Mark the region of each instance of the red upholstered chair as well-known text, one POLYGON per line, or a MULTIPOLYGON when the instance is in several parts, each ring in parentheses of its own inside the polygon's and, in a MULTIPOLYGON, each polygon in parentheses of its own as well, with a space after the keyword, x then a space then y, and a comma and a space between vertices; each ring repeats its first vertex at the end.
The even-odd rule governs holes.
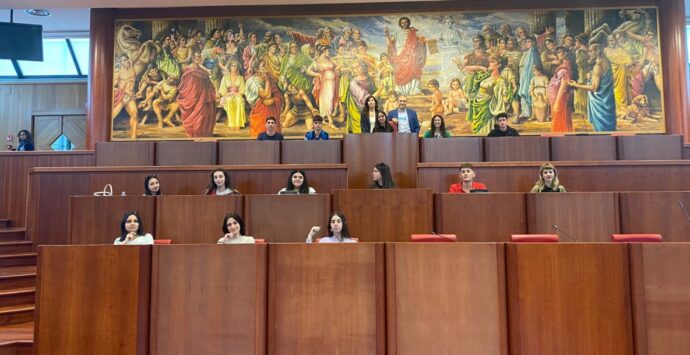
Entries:
POLYGON ((457 242, 457 236, 454 234, 411 234, 411 242, 457 242))
POLYGON ((254 238, 255 242, 255 244, 266 244, 266 240, 264 239, 258 238, 254 238))
POLYGON ((559 242, 559 237, 555 234, 511 234, 511 241, 517 243, 555 243, 559 242))
POLYGON ((663 237, 659 234, 612 234, 612 242, 631 242, 635 243, 642 242, 661 242, 663 237))
POLYGON ((172 244, 172 240, 170 239, 154 239, 154 245, 168 245, 172 244))

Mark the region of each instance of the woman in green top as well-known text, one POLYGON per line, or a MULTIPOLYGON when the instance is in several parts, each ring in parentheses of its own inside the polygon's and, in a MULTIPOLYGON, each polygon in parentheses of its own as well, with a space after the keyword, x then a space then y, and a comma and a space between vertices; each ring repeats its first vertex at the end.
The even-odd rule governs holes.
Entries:
POLYGON ((441 115, 434 115, 432 118, 432 125, 431 129, 425 132, 423 138, 447 138, 451 137, 450 133, 446 131, 444 119, 441 115))

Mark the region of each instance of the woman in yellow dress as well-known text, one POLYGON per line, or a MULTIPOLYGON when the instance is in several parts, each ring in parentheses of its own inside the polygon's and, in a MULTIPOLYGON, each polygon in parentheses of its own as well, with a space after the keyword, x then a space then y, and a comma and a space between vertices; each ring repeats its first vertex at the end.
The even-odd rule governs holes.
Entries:
POLYGON ((244 127, 246 123, 246 115, 244 93, 245 95, 245 82, 244 78, 239 71, 239 63, 236 61, 231 61, 229 65, 229 70, 222 78, 219 89, 219 95, 222 97, 220 103, 227 115, 227 126, 232 130, 238 130, 244 127))

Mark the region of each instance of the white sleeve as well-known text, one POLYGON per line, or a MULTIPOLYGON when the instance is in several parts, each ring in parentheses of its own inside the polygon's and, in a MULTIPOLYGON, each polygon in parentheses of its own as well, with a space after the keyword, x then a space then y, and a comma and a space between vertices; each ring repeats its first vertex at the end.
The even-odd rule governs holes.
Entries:
POLYGON ((309 187, 309 194, 316 194, 317 192, 313 187, 309 187))

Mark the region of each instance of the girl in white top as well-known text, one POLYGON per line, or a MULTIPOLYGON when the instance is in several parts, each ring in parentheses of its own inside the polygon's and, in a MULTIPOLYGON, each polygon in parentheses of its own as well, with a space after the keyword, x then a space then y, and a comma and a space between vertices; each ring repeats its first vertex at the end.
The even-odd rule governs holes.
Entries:
POLYGON ((154 174, 155 175, 150 175, 145 177, 145 184, 144 182, 145 191, 144 195, 161 195, 160 184, 158 177, 154 174))
POLYGON ((309 186, 308 181, 305 174, 303 170, 295 170, 290 173, 288 180, 287 186, 278 191, 278 194, 315 194, 317 193, 315 189, 309 186))
POLYGON ((121 235, 113 241, 115 245, 150 245, 154 244, 153 237, 151 234, 144 234, 140 216, 138 214, 135 210, 134 212, 125 212, 125 213, 121 222, 121 235))
POLYGON ((207 186, 204 191, 204 195, 214 195, 219 196, 223 195, 240 194, 240 192, 234 188, 231 183, 230 177, 226 171, 222 169, 219 169, 212 172, 209 184, 207 186))
MULTIPOLYGON (((349 231, 345 217, 342 212, 334 212, 328 222, 329 228, 329 232, 328 236, 320 239, 317 243, 356 243, 357 241, 350 236, 349 231)), ((314 237, 320 230, 320 226, 313 226, 307 236, 306 243, 312 243, 314 237)))
POLYGON ((254 238, 250 236, 244 236, 244 223, 242 219, 238 214, 234 213, 228 213, 225 217, 223 223, 222 231, 226 234, 218 240, 217 244, 254 244, 255 242, 254 238))

